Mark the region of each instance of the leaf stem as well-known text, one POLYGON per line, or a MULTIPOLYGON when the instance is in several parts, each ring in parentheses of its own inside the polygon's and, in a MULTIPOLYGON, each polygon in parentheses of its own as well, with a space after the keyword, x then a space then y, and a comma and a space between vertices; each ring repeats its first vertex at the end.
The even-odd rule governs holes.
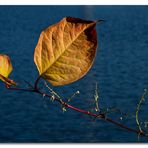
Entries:
POLYGON ((38 90, 38 85, 40 78, 41 80, 41 75, 39 76, 38 77, 35 82, 34 89, 37 90, 38 90))

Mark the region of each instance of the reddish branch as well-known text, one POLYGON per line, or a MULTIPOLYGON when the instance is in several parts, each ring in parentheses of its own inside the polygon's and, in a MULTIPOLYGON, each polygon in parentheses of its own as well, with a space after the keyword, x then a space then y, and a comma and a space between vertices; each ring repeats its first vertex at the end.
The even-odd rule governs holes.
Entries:
MULTIPOLYGON (((107 117, 106 116, 106 115, 101 113, 97 114, 93 113, 89 111, 74 107, 67 103, 62 100, 55 97, 54 100, 58 102, 66 108, 68 108, 74 110, 83 114, 85 114, 89 116, 91 116, 95 118, 104 120, 105 121, 113 124, 123 129, 125 129, 129 131, 130 132, 132 132, 138 134, 138 135, 148 137, 148 134, 143 131, 142 131, 128 127, 129 126, 124 125, 119 122, 113 120, 107 117)), ((16 86, 15 88, 13 87, 7 88, 11 90, 21 91, 34 92, 50 98, 52 97, 51 95, 44 92, 38 89, 38 84, 41 77, 38 77, 33 88, 31 89, 17 88, 16 86)))

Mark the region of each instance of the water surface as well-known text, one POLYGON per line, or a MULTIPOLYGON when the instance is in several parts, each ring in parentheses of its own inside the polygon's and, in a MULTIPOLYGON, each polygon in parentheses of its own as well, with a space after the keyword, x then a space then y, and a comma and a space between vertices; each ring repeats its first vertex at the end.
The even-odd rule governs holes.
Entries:
MULTIPOLYGON (((33 84, 37 77, 38 73, 33 61, 33 57, 34 49, 37 43, 41 31, 48 26, 57 22, 61 19, 66 16, 76 17, 80 18, 93 20, 104 19, 105 22, 97 26, 98 39, 99 45, 96 58, 92 68, 85 77, 74 83, 61 87, 55 87, 54 90, 58 91, 63 98, 68 98, 79 89, 80 94, 76 96, 71 103, 71 104, 81 108, 88 109, 92 108, 92 103, 96 81, 99 85, 100 104, 101 108, 115 107, 126 113, 135 114, 135 109, 144 88, 148 88, 148 16, 148 6, 0 6, 0 53, 8 54, 11 58, 14 69, 10 77, 26 88, 25 80, 29 81, 33 84)), ((0 142, 50 142, 54 143, 61 142, 98 142, 137 142, 137 135, 130 133, 104 121, 96 120, 95 122, 90 118, 81 114, 68 109, 67 112, 63 113, 60 106, 56 103, 52 103, 48 100, 37 94, 9 91, 5 89, 3 84, 0 81, 0 142)), ((140 117, 143 122, 148 120, 147 116, 148 112, 147 108, 148 104, 148 98, 147 96, 140 112, 140 117)), ((134 128, 138 128, 133 118, 123 118, 122 123, 134 128)), ((109 115, 118 121, 120 121, 120 115, 117 114, 109 115)), ((140 138, 140 142, 148 142, 148 138, 140 138)))

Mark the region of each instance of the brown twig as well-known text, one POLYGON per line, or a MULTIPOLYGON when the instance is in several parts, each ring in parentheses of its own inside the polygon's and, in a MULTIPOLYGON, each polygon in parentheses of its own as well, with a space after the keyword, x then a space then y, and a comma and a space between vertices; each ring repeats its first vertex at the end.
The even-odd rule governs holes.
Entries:
MULTIPOLYGON (((54 100, 58 102, 63 106, 66 108, 67 108, 71 109, 80 113, 87 114, 85 115, 91 116, 95 118, 104 120, 105 121, 113 124, 123 129, 125 129, 129 131, 130 132, 132 132, 142 136, 148 137, 148 134, 146 133, 144 133, 144 131, 137 130, 129 127, 120 123, 121 122, 118 122, 106 117, 106 115, 101 113, 97 114, 93 113, 89 111, 78 108, 75 107, 67 103, 60 99, 55 97, 54 100)), ((34 88, 35 89, 26 89, 13 87, 7 88, 11 90, 21 91, 34 92, 40 94, 45 97, 45 96, 50 98, 52 97, 51 95, 44 92, 38 89, 38 83, 41 77, 38 77, 38 78, 35 83, 34 88)))

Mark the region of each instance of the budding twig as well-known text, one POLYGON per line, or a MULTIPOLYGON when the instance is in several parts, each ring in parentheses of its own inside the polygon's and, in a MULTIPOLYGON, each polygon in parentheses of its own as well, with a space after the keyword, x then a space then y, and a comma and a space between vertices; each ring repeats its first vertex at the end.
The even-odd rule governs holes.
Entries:
MULTIPOLYGON (((130 132, 132 132, 138 134, 138 135, 148 137, 148 134, 146 133, 144 133, 144 131, 134 129, 120 123, 109 118, 105 116, 106 115, 101 113, 97 114, 93 113, 89 111, 78 108, 71 105, 65 102, 61 99, 60 99, 57 97, 55 97, 54 100, 58 102, 63 106, 64 106, 65 109, 68 108, 83 114, 85 114, 89 116, 95 117, 95 118, 104 120, 105 121, 113 124, 123 129, 125 129, 129 131, 130 132)), ((34 92, 42 95, 42 96, 51 98, 51 95, 44 92, 38 89, 38 86, 37 86, 39 82, 40 78, 38 78, 35 83, 34 88, 35 89, 26 89, 13 87, 11 88, 7 88, 11 90, 22 91, 34 92)), ((140 108, 141 107, 138 107, 138 111, 140 108)), ((143 98, 145 95, 144 93, 143 98)))
POLYGON ((141 97, 139 102, 137 106, 136 113, 136 122, 140 131, 141 133, 142 131, 142 129, 139 122, 139 112, 142 104, 144 100, 145 96, 147 92, 147 89, 144 89, 144 91, 142 97, 141 97))

